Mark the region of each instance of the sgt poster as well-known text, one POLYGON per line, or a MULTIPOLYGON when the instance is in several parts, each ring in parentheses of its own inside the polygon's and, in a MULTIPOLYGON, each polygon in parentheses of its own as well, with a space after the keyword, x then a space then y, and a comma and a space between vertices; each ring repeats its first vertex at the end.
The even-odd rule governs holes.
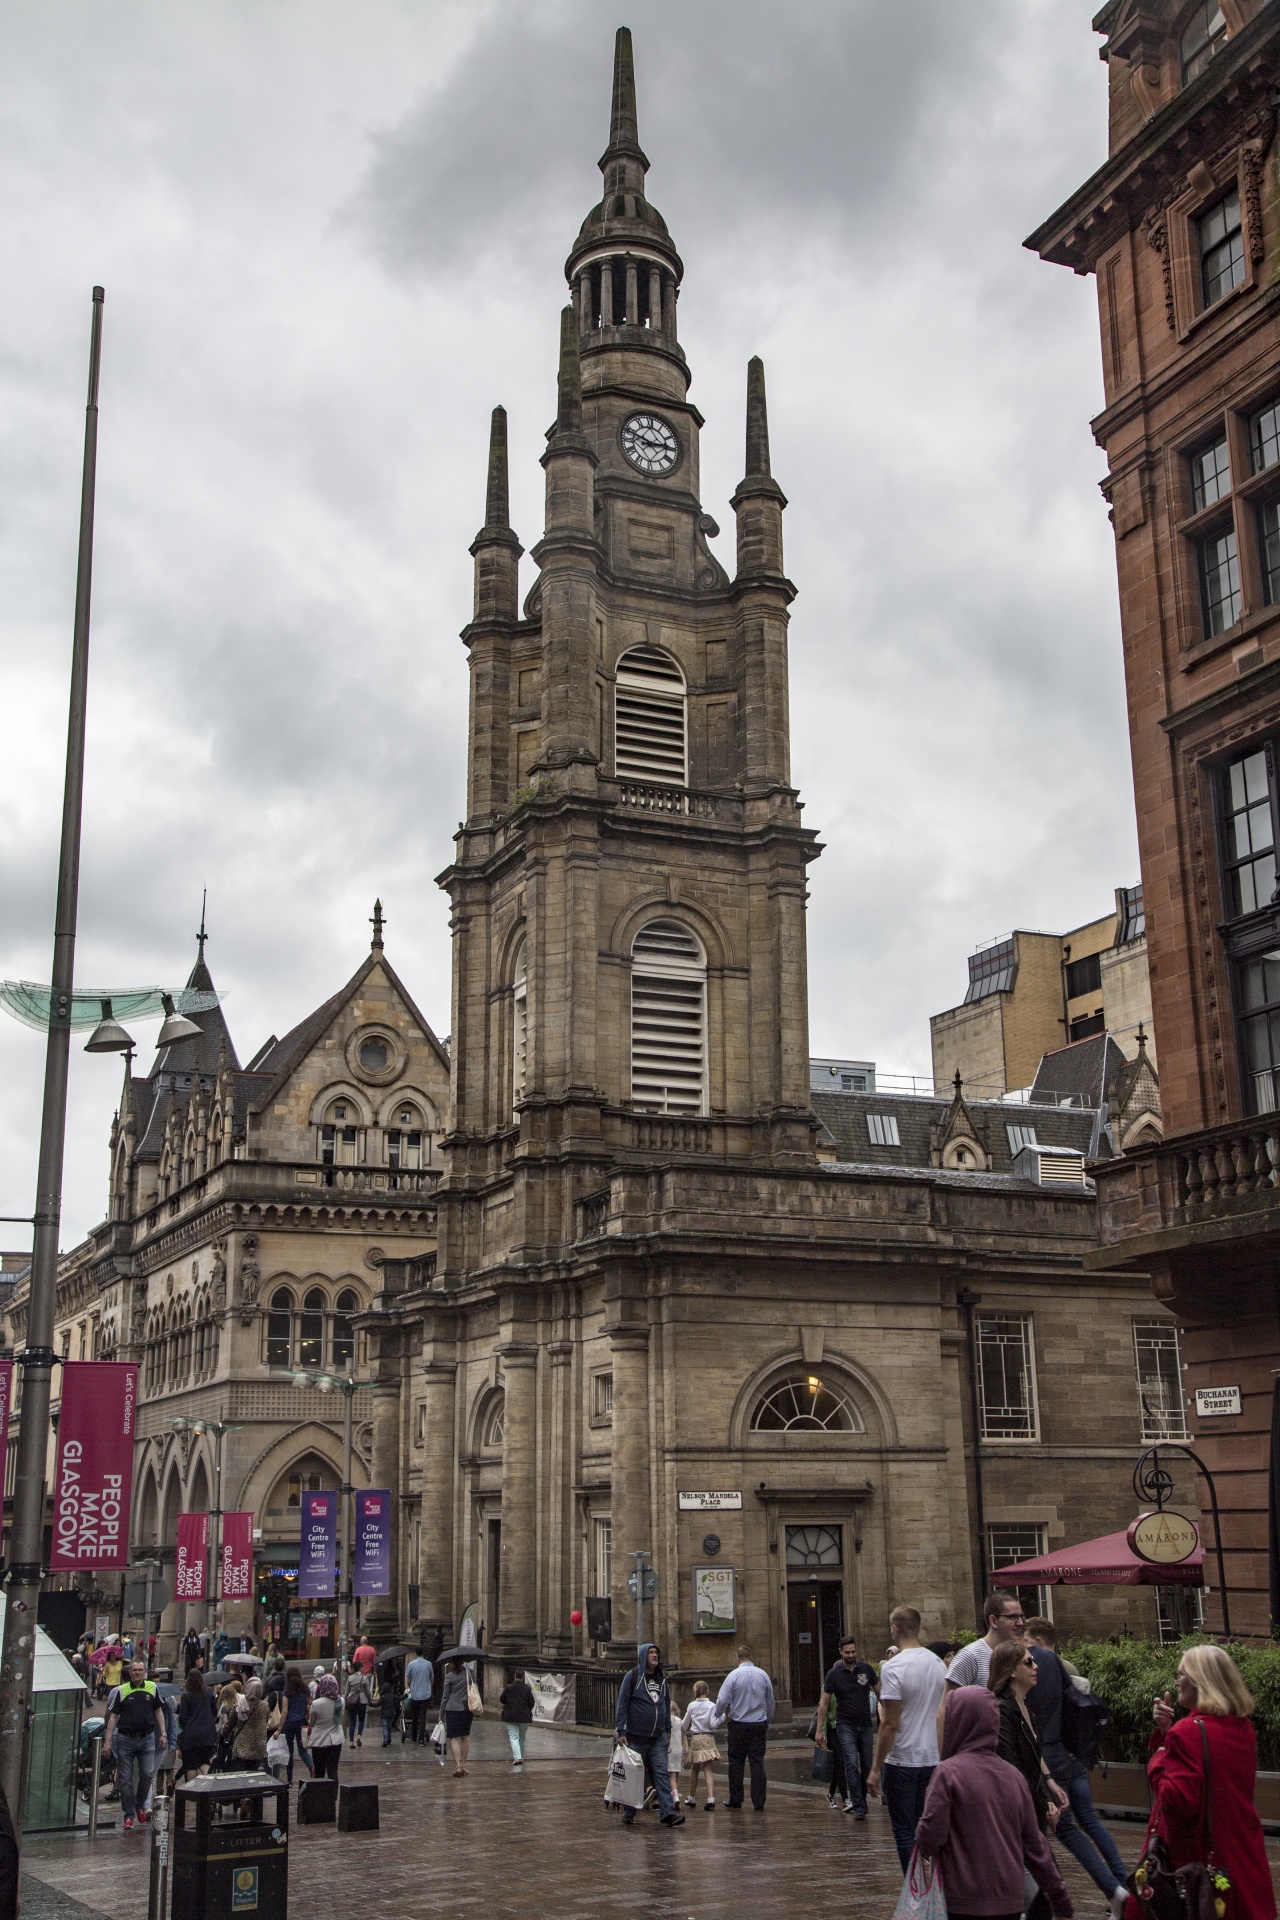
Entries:
POLYGON ((717 1566, 696 1567, 693 1572, 693 1629, 695 1633, 733 1633, 736 1627, 735 1575, 733 1568, 717 1566))

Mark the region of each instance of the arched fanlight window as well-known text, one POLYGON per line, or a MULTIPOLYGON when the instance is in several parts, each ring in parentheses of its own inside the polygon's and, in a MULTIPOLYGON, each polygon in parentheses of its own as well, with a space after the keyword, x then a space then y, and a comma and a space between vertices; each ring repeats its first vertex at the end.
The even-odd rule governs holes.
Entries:
POLYGON ((686 688, 683 673, 671 655, 657 647, 644 645, 631 648, 619 658, 616 671, 614 764, 617 777, 686 785, 687 776, 686 723, 686 688))
POLYGON ((293 1296, 288 1288, 278 1288, 272 1293, 267 1319, 267 1363, 269 1367, 290 1367, 291 1361, 293 1296))
POLYGON ((706 965, 702 947, 690 930, 676 921, 650 921, 635 938, 632 949, 631 1062, 631 1104, 643 1111, 698 1114, 706 1111, 706 965))
POLYGON ((324 1323, 327 1298, 321 1288, 312 1288, 305 1294, 299 1329, 298 1366, 302 1368, 321 1368, 324 1363, 324 1323))
POLYGON ((332 1363, 335 1369, 345 1369, 349 1367, 354 1354, 353 1316, 359 1308, 358 1296, 353 1289, 344 1289, 337 1297, 332 1325, 332 1363))
POLYGON ((750 1420, 750 1430, 765 1432, 800 1431, 864 1431, 863 1423, 856 1409, 842 1391, 813 1374, 796 1374, 775 1384, 757 1403, 750 1420))
POLYGON ((513 976, 512 1051, 512 1079, 513 1111, 523 1098, 526 1089, 528 1060, 527 963, 527 944, 522 941, 517 955, 513 976))

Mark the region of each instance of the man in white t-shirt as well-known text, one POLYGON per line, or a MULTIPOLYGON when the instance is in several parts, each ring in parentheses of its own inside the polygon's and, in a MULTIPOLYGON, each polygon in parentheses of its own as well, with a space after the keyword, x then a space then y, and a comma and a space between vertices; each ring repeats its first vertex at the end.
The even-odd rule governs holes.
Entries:
POLYGON ((908 1867, 927 1790, 939 1757, 935 1721, 948 1674, 942 1661, 920 1642, 921 1614, 912 1607, 898 1606, 890 1616, 890 1633, 899 1651, 881 1664, 879 1679, 880 1719, 872 1767, 865 1784, 869 1792, 885 1800, 903 1873, 908 1867))
POLYGON ((992 1654, 997 1647, 1010 1641, 1025 1639, 1025 1622, 1022 1604, 1011 1594, 996 1589, 988 1595, 983 1604, 983 1618, 987 1630, 985 1636, 968 1644, 956 1655, 947 1671, 946 1684, 949 1689, 965 1686, 987 1686, 992 1654))

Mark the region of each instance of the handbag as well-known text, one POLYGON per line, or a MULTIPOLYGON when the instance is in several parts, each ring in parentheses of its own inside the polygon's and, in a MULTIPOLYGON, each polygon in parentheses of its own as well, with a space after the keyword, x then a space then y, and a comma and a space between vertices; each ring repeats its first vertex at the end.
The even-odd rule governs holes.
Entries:
POLYGON ((1156 1829, 1159 1813, 1159 1793, 1153 1808, 1142 1855, 1127 1883, 1132 1894, 1142 1903, 1152 1920, 1218 1920, 1218 1896, 1229 1886, 1225 1875, 1216 1873, 1213 1867, 1213 1835, 1209 1747, 1203 1720, 1197 1718, 1202 1747, 1205 1788, 1204 1801, 1205 1861, 1194 1861, 1176 1870, 1172 1865, 1167 1843, 1156 1829))
POLYGON ((467 1709, 474 1715, 479 1715, 483 1713, 484 1705, 482 1697, 474 1679, 468 1676, 467 1691, 467 1709))
POLYGON ((946 1920, 947 1909, 939 1871, 935 1860, 922 1857, 917 1848, 913 1850, 892 1920, 946 1920))
POLYGON ((834 1779, 835 1765, 835 1755, 829 1747, 818 1748, 815 1744, 812 1756, 812 1778, 817 1781, 829 1784, 834 1779))

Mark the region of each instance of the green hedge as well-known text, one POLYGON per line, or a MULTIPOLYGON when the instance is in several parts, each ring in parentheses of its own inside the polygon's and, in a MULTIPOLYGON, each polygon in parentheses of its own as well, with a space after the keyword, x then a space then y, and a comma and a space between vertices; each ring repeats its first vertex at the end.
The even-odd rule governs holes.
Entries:
MULTIPOLYGON (((1153 1728, 1152 1701, 1167 1691, 1176 1700, 1176 1670, 1184 1647, 1204 1643, 1204 1636, 1190 1636, 1166 1646, 1130 1637, 1106 1642, 1064 1642, 1059 1649, 1088 1679, 1095 1693, 1106 1703, 1111 1716, 1103 1756, 1114 1761, 1145 1762, 1153 1728)), ((1226 1644, 1254 1698, 1259 1768, 1280 1771, 1280 1644, 1231 1642, 1226 1644)))

